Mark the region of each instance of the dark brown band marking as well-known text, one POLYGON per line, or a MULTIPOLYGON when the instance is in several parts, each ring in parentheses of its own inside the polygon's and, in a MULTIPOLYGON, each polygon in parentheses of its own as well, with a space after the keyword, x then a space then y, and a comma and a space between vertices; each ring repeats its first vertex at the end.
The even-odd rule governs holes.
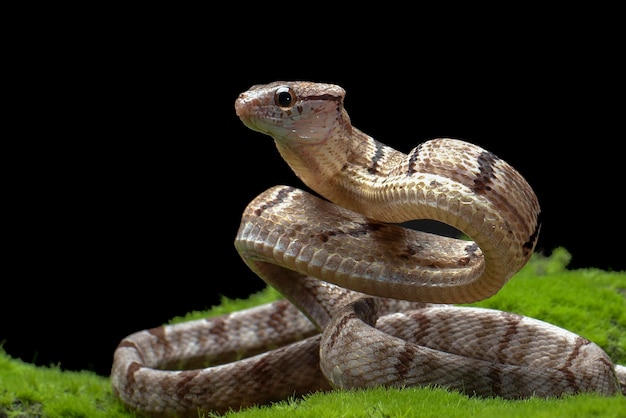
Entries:
MULTIPOLYGON (((505 331, 498 343, 497 348, 497 358, 503 358, 502 353, 506 350, 510 348, 512 339, 517 335, 519 324, 522 318, 518 315, 506 312, 502 312, 502 320, 505 324, 505 331)), ((502 393, 504 388, 504 383, 503 381, 504 373, 501 365, 493 364, 489 368, 488 375, 490 380, 492 393, 495 394, 502 393)), ((484 329, 489 330, 488 325, 484 329)))
POLYGON ((422 249, 422 248, 419 244, 415 245, 407 244, 405 248, 400 252, 398 253, 398 257, 404 260, 408 260, 412 257, 419 253, 422 249))
POLYGON ((415 345, 405 342, 401 350, 396 356, 397 363, 393 366, 398 374, 399 380, 404 380, 408 373, 411 372, 414 366, 413 363, 417 354, 417 348, 415 345))
POLYGON ((125 389, 129 392, 130 396, 134 396, 135 390, 137 386, 135 379, 135 373, 139 370, 145 366, 137 362, 132 362, 129 366, 126 371, 126 378, 127 384, 125 389))
POLYGON ((574 392, 579 392, 580 389, 577 383, 577 379, 575 373, 571 369, 572 365, 574 361, 580 354, 581 347, 589 344, 591 342, 582 337, 578 336, 575 341, 574 349, 570 353, 563 366, 559 370, 564 374, 567 381, 571 388, 574 388, 574 392))
POLYGON ((540 211, 537 215, 536 221, 536 225, 535 229, 528 239, 523 245, 523 249, 525 250, 525 254, 527 254, 533 250, 537 241, 541 226, 541 213, 540 211))
POLYGON ((376 150, 373 157, 371 158, 371 162, 372 162, 370 167, 368 167, 368 172, 371 174, 377 174, 379 171, 378 164, 384 155, 384 150, 385 146, 379 142, 374 140, 374 144, 376 148, 376 150))
POLYGON ((202 371, 198 369, 199 370, 187 370, 183 371, 177 376, 176 383, 176 392, 180 400, 181 399, 186 399, 190 393, 190 389, 192 390, 194 389, 192 384, 197 375, 202 371))
POLYGON ((320 95, 308 95, 299 97, 302 102, 309 101, 319 100, 322 101, 329 101, 342 102, 343 98, 342 96, 338 96, 330 94, 322 94, 320 95))
POLYGON ((494 170, 494 166, 499 159, 499 158, 489 151, 482 151, 478 157, 477 160, 479 167, 479 173, 474 180, 474 185, 471 189, 478 194, 482 194, 492 189, 489 185, 495 177, 494 170))
MULTIPOLYGON (((338 317, 338 322, 334 326, 332 334, 329 337, 328 344, 331 349, 338 341, 346 326, 353 320, 363 322, 372 327, 375 325, 377 318, 377 312, 376 303, 373 298, 363 298, 347 305, 344 311, 338 317)), ((347 335, 352 333, 346 332, 347 335)))
POLYGON ((318 239, 322 242, 327 242, 330 237, 337 236, 351 236, 357 238, 360 236, 362 236, 385 227, 385 224, 369 223, 361 223, 358 227, 342 230, 338 230, 324 231, 317 234, 318 239))
POLYGON ((285 320, 285 311, 289 308, 290 303, 285 300, 278 303, 274 304, 275 310, 271 314, 268 321, 268 326, 273 329, 279 330, 287 328, 287 324, 285 320))
POLYGON ((266 202, 259 207, 254 210, 254 214, 259 217, 266 209, 274 206, 283 202, 289 195, 295 191, 295 187, 285 187, 278 192, 275 198, 266 202))
POLYGON ((157 339, 156 345, 160 345, 166 349, 168 351, 171 349, 170 344, 168 340, 165 335, 165 327, 161 326, 162 327, 157 327, 149 329, 147 332, 153 336, 157 339))
POLYGON ((412 150, 409 155, 408 162, 407 176, 411 176, 412 174, 416 172, 415 167, 415 165, 420 153, 423 146, 424 145, 420 144, 412 150))
POLYGON ((210 335, 214 336, 216 340, 214 344, 225 344, 229 339, 229 335, 226 326, 226 320, 229 316, 221 316, 207 319, 210 327, 208 331, 210 335))
MULTIPOLYGON (((508 199, 498 193, 496 193, 491 189, 490 185, 495 177, 494 165, 501 160, 495 155, 487 150, 480 153, 477 159, 479 166, 479 173, 474 180, 472 190, 479 194, 484 194, 488 192, 494 193, 501 202, 505 202, 509 209, 516 217, 521 218, 516 208, 508 203, 508 199)), ((541 224, 539 220, 540 212, 537 215, 537 222, 533 232, 522 246, 522 250, 525 255, 527 255, 533 250, 537 240, 541 224)))
POLYGON ((137 347, 135 343, 127 339, 123 339, 118 346, 118 348, 133 348, 137 351, 137 347))
POLYGON ((352 311, 341 316, 339 320, 335 325, 332 333, 327 340, 329 348, 331 348, 338 342, 340 335, 347 324, 352 320, 357 319, 357 315, 352 311))

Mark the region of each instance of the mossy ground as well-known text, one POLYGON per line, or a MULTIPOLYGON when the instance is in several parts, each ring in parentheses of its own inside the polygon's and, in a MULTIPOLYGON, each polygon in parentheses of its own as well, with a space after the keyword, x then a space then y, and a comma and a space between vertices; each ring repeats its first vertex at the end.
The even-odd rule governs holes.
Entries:
MULTIPOLYGON (((556 249, 550 257, 535 256, 498 294, 484 301, 471 305, 493 308, 528 315, 566 328, 598 343, 617 363, 626 364, 626 272, 608 272, 595 269, 567 270, 569 255, 564 249, 556 249)), ((288 400, 266 407, 251 408, 227 415, 241 417, 371 417, 542 417, 626 417, 626 396, 606 397, 595 395, 580 395, 548 400, 536 399, 517 401, 472 398, 445 390, 424 388, 388 389, 376 389, 312 394, 304 399, 288 400)), ((38 367, 12 358, 0 348, 0 417, 133 417, 113 395, 108 379, 89 372, 72 372, 62 370, 62 365, 53 367, 38 367)), ((174 318, 173 322, 220 314, 267 302, 280 296, 271 288, 244 300, 223 300, 222 304, 208 312, 194 312, 184 317, 174 318)))

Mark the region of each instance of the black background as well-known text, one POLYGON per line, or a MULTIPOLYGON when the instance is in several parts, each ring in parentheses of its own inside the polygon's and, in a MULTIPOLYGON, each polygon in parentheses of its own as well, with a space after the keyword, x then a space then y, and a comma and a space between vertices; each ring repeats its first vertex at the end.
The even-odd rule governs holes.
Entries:
POLYGON ((622 165, 623 113, 618 112, 620 75, 615 52, 606 42, 612 34, 576 25, 555 27, 547 21, 531 28, 521 25, 503 40, 499 34, 508 21, 476 38, 461 30, 447 42, 438 32, 417 33, 406 22, 382 39, 356 24, 349 30, 335 21, 305 23, 277 15, 275 20, 234 24, 224 31, 204 22, 145 25, 122 34, 112 28, 81 38, 88 27, 39 39, 13 63, 15 93, 8 112, 7 161, 12 167, 6 175, 6 260, 0 341, 9 354, 40 365, 58 364, 69 370, 89 369, 108 376, 114 347, 124 336, 194 310, 203 310, 219 302, 220 296, 244 297, 264 284, 245 267, 232 244, 245 206, 256 195, 276 183, 303 187, 279 156, 270 138, 246 129, 236 116, 233 105, 238 94, 252 85, 277 80, 312 80, 339 84, 347 90, 345 105, 355 126, 385 143, 405 152, 426 139, 445 136, 464 139, 488 149, 517 168, 535 189, 543 209, 543 226, 536 249, 548 255, 558 245, 572 252, 571 268, 626 269, 623 253, 622 165), (328 39, 315 36, 323 27, 328 39))

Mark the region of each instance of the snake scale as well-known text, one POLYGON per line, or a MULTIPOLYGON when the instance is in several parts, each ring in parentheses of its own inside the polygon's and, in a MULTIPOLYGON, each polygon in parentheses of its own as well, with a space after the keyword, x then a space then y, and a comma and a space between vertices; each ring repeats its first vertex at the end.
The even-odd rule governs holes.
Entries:
POLYGON ((245 209, 234 244, 246 265, 283 295, 286 299, 226 315, 140 331, 123 339, 115 351, 111 375, 113 391, 128 407, 143 416, 198 416, 198 411, 220 412, 335 388, 397 387, 421 385, 443 386, 474 396, 498 396, 508 399, 557 396, 568 393, 591 392, 613 395, 626 391, 626 367, 616 366, 600 347, 582 337, 545 322, 506 312, 452 305, 480 300, 495 294, 525 264, 535 249, 540 227, 540 208, 533 189, 514 168, 488 151, 461 140, 444 138, 425 141, 406 154, 384 145, 352 126, 344 105, 345 90, 337 85, 306 82, 278 82, 253 86, 236 99, 236 114, 247 127, 272 137, 282 157, 304 183, 323 198, 290 186, 276 186, 259 195, 245 209), (453 226, 472 240, 456 239, 402 227, 403 221, 431 219, 453 226))

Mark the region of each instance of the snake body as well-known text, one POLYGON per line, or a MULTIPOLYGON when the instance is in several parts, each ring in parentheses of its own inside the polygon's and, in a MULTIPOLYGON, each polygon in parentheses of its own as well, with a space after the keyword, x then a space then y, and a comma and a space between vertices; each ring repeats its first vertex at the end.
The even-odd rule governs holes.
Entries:
POLYGON ((306 82, 279 82, 254 86, 236 98, 236 113, 247 127, 272 137, 282 157, 306 185, 326 199, 293 187, 278 185, 260 194, 245 208, 234 245, 243 260, 255 273, 285 296, 284 300, 222 316, 144 330, 126 337, 115 351, 111 377, 114 393, 130 408, 144 416, 197 416, 198 410, 221 412, 321 390, 392 386, 437 385, 480 396, 499 396, 510 399, 557 396, 567 393, 592 392, 613 395, 626 390, 626 369, 615 365, 601 348, 584 338, 545 322, 501 311, 450 305, 480 300, 495 294, 528 260, 534 250, 540 229, 540 207, 534 192, 524 178, 506 162, 478 146, 457 139, 443 138, 426 141, 405 154, 381 143, 352 126, 344 105, 345 91, 337 85, 306 82), (426 218, 446 223, 467 235, 472 241, 436 235, 401 227, 400 222, 426 218))

